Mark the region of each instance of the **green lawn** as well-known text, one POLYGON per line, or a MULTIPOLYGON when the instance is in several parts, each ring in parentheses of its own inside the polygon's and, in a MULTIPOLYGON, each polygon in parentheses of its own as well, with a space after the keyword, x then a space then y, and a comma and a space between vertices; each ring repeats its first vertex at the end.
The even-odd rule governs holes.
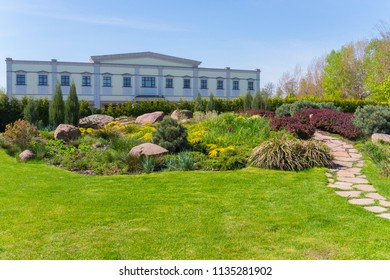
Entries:
POLYGON ((345 199, 337 196, 332 189, 326 187, 325 169, 315 169, 298 173, 264 170, 249 168, 243 170, 226 172, 167 172, 144 175, 101 177, 91 177, 75 174, 40 163, 18 163, 0 150, 0 259, 390 259, 390 221, 380 218, 358 206, 348 204, 345 199))

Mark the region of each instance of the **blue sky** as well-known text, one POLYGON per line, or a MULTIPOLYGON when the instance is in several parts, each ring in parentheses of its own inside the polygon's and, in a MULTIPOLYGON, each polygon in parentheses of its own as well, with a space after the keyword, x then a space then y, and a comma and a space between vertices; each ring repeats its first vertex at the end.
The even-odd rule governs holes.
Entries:
POLYGON ((67 0, 63 1, 51 0, 0 0, 0 87, 5 87, 5 58, 33 60, 48 60, 55 58, 61 61, 77 61, 86 62, 93 55, 149 51, 202 61, 202 67, 228 67, 242 69, 262 69, 261 85, 270 82, 277 83, 284 71, 292 71, 298 63, 304 71, 313 58, 319 57, 352 41, 372 38, 378 35, 377 26, 381 21, 390 22, 390 0, 324 0, 320 1, 254 0, 187 0, 143 1, 123 0, 99 1, 67 0))

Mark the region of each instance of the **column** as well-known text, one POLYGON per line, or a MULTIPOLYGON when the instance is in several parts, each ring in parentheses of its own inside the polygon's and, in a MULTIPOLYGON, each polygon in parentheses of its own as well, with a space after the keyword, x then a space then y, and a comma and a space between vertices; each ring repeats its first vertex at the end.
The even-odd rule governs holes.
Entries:
POLYGON ((135 86, 134 91, 134 95, 136 96, 140 94, 140 77, 139 75, 140 71, 139 66, 135 66, 134 71, 135 71, 134 80, 134 84, 135 86))
POLYGON ((261 71, 260 69, 256 69, 256 92, 259 91, 260 91, 260 75, 261 71))
POLYGON ((193 96, 194 100, 196 98, 199 91, 199 80, 198 76, 199 70, 197 66, 194 66, 193 69, 193 96))
POLYGON ((95 62, 94 65, 94 77, 93 88, 94 100, 95 108, 101 108, 100 88, 101 81, 100 80, 100 64, 99 62, 95 62))
POLYGON ((159 66, 158 69, 158 96, 163 96, 163 67, 159 66))
POLYGON ((7 74, 6 72, 7 78, 6 82, 7 84, 7 88, 6 89, 8 98, 11 99, 12 95, 12 62, 13 62, 12 58, 6 58, 6 68, 7 74))
POLYGON ((52 59, 51 62, 51 95, 53 96, 55 92, 57 81, 57 61, 56 59, 52 59))
POLYGON ((226 67, 226 82, 225 89, 226 87, 225 96, 228 98, 230 98, 231 94, 231 74, 230 67, 226 67))

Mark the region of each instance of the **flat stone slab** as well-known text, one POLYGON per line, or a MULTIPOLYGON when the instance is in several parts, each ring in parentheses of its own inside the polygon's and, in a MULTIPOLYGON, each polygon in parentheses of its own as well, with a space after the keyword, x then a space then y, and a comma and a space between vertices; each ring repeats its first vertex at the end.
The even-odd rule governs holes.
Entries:
POLYGON ((374 187, 375 186, 370 185, 366 185, 362 184, 363 185, 358 184, 360 185, 354 185, 353 187, 359 190, 367 192, 374 192, 376 191, 374 187))
POLYGON ((383 207, 377 206, 367 206, 363 208, 366 209, 366 210, 371 212, 378 213, 386 212, 388 209, 383 207))
POLYGON ((386 207, 390 207, 390 202, 388 201, 383 200, 379 200, 379 204, 386 207))
POLYGON ((328 182, 330 183, 334 183, 334 179, 330 178, 328 178, 328 182))
POLYGON ((342 190, 353 190, 353 188, 349 186, 339 185, 333 184, 329 184, 328 187, 335 188, 342 190))
POLYGON ((341 166, 347 167, 351 167, 353 166, 353 162, 348 162, 336 160, 333 161, 333 162, 338 165, 341 166))
POLYGON ((325 172, 326 177, 331 178, 334 176, 332 174, 327 172, 326 174, 325 172))
POLYGON ((336 184, 334 185, 347 186, 352 186, 352 183, 344 182, 337 182, 333 184, 336 184))
POLYGON ((390 213, 385 213, 377 215, 379 217, 385 218, 390 220, 390 213))
POLYGON ((336 194, 342 197, 359 197, 361 193, 360 191, 336 191, 336 194))
POLYGON ((361 178, 357 178, 341 177, 336 178, 340 181, 353 183, 360 184, 365 184, 369 183, 367 179, 361 178))
POLYGON ((356 199, 351 199, 347 201, 350 203, 356 205, 370 205, 375 203, 374 199, 366 198, 354 198, 356 199))
POLYGON ((339 161, 348 162, 354 162, 358 160, 350 157, 343 157, 335 156, 335 159, 339 161))
POLYGON ((347 157, 349 158, 350 156, 347 152, 343 151, 331 151, 331 154, 335 157, 347 157))
POLYGON ((361 174, 361 170, 362 170, 361 168, 351 167, 353 168, 349 168, 345 169, 345 170, 355 174, 361 174))
POLYGON ((355 159, 359 159, 362 158, 362 155, 358 153, 349 153, 350 157, 355 159))
POLYGON ((351 177, 351 178, 355 177, 355 173, 347 171, 348 170, 341 170, 337 172, 337 176, 340 177, 351 177))
POLYGON ((365 196, 369 198, 380 200, 386 200, 386 198, 377 193, 366 193, 365 196))

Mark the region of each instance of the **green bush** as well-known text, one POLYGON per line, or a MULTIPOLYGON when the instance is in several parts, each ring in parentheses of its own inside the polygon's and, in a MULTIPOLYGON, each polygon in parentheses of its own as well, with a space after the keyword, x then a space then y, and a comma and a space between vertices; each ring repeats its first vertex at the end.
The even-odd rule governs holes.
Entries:
POLYGON ((51 103, 49 109, 49 120, 50 124, 56 127, 60 124, 64 123, 64 115, 65 107, 62 93, 61 86, 57 81, 56 89, 51 103))
POLYGON ((289 139, 283 136, 281 137, 277 137, 265 142, 261 145, 253 150, 249 160, 251 165, 262 168, 287 170, 290 171, 297 171, 313 167, 327 166, 331 164, 332 158, 330 154, 329 148, 322 143, 313 141, 305 141, 293 139, 289 139))
POLYGON ((383 133, 390 134, 390 107, 379 106, 367 105, 366 106, 358 108, 355 113, 352 121, 355 126, 359 127, 364 135, 368 136, 374 133, 383 133))
POLYGON ((19 119, 20 120, 16 120, 14 123, 6 125, 6 129, 3 135, 6 140, 20 148, 20 150, 22 150, 27 149, 32 138, 38 134, 38 131, 36 127, 25 120, 19 119))
POLYGON ((291 108, 292 104, 288 103, 284 103, 286 104, 283 104, 276 109, 275 114, 277 116, 291 116, 291 108))
POLYGON ((23 115, 25 120, 26 120, 30 123, 35 125, 38 123, 39 119, 39 114, 37 105, 36 101, 32 98, 29 98, 28 102, 26 106, 23 111, 23 115))
POLYGON ((157 126, 155 131, 152 132, 152 142, 165 148, 171 152, 178 152, 183 150, 187 148, 188 144, 187 139, 187 129, 181 124, 175 120, 169 117, 165 117, 157 126))
POLYGON ((250 92, 247 92, 247 93, 244 98, 243 105, 243 109, 246 110, 252 109, 252 105, 253 97, 250 92))
POLYGON ((291 104, 290 109, 290 115, 293 116, 295 115, 295 113, 303 109, 312 108, 316 109, 319 108, 318 104, 314 102, 307 100, 301 100, 296 102, 295 102, 291 104))
POLYGON ((65 122, 69 124, 71 124, 75 126, 78 126, 80 113, 80 106, 77 95, 76 88, 76 87, 73 81, 70 87, 70 91, 69 96, 65 103, 65 122))

